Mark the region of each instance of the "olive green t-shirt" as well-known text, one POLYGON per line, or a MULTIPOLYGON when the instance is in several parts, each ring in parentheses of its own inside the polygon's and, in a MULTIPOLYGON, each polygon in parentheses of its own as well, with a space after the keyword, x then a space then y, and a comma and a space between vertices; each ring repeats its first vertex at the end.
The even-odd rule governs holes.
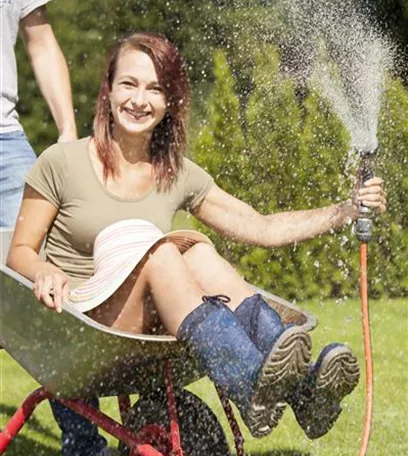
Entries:
POLYGON ((131 218, 146 220, 156 225, 164 233, 170 231, 173 218, 176 212, 181 209, 193 211, 200 205, 213 184, 213 178, 196 164, 185 158, 183 169, 169 191, 159 192, 154 188, 146 195, 138 199, 123 199, 109 192, 99 179, 92 163, 88 146, 90 138, 84 138, 73 142, 55 144, 42 153, 26 177, 26 182, 49 201, 58 208, 58 213, 50 228, 46 238, 45 251, 48 260, 65 272, 71 278, 70 287, 74 287, 92 275, 94 270, 93 255, 93 247, 96 236, 102 229, 115 222, 131 218))

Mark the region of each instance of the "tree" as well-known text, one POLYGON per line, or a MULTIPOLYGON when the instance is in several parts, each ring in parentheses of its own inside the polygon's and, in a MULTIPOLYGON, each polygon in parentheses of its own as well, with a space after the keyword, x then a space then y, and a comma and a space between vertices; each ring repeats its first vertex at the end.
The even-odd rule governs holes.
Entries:
POLYGON ((389 79, 380 118, 379 129, 380 149, 377 162, 378 174, 384 178, 387 194, 388 205, 387 212, 375 221, 376 242, 370 245, 371 251, 372 267, 370 287, 372 292, 378 295, 385 294, 392 296, 408 296, 408 175, 406 171, 408 164, 408 91, 399 80, 389 79))
MULTIPOLYGON (((256 55, 252 82, 253 88, 244 111, 240 110, 231 72, 223 55, 215 59, 216 80, 209 103, 210 119, 204 128, 195 149, 199 162, 215 175, 221 187, 252 205, 264 214, 291 209, 305 209, 328 205, 347 199, 353 187, 357 161, 350 159, 350 136, 327 101, 312 88, 302 101, 296 95, 296 83, 280 72, 277 47, 265 46, 256 55)), ((359 243, 348 227, 338 233, 331 233, 299 244, 277 249, 266 249, 233 244, 213 235, 219 252, 235 264, 248 281, 289 299, 345 297, 358 293, 359 261, 359 243)), ((375 233, 370 248, 370 292, 372 296, 388 295, 395 296, 407 295, 408 265, 406 261, 408 250, 407 217, 408 212, 407 191, 408 179, 404 177, 408 136, 408 94, 400 82, 390 80, 382 105, 379 133, 381 148, 379 173, 386 179, 389 196, 389 213, 375 220, 375 233)))
MULTIPOLYGON (((245 146, 245 141, 241 126, 241 119, 240 104, 234 88, 234 81, 224 52, 218 49, 214 51, 214 83, 208 101, 208 120, 203 126, 193 146, 193 153, 196 161, 204 167, 214 178, 217 183, 226 191, 238 197, 242 197, 242 193, 246 187, 245 177, 249 171, 247 165, 248 161, 245 146)), ((218 237, 214 237, 215 242, 220 252, 228 258, 232 243, 226 243, 218 237)), ((201 229, 206 229, 201 225, 201 229)))
MULTIPOLYGON (((212 61, 212 52, 218 38, 213 29, 218 21, 217 8, 212 2, 190 1, 188 8, 183 0, 170 0, 166 2, 159 0, 144 1, 140 0, 90 0, 86 2, 79 2, 71 0, 50 3, 48 9, 50 20, 69 65, 71 77, 73 97, 78 128, 80 136, 88 136, 92 130, 93 111, 100 82, 104 69, 107 52, 114 40, 122 36, 138 31, 151 31, 165 34, 177 45, 188 64, 188 70, 194 86, 211 79, 212 61)), ((34 76, 20 41, 17 48, 19 74, 20 102, 18 109, 30 140, 38 153, 57 140, 57 132, 49 112, 36 86, 34 76)))

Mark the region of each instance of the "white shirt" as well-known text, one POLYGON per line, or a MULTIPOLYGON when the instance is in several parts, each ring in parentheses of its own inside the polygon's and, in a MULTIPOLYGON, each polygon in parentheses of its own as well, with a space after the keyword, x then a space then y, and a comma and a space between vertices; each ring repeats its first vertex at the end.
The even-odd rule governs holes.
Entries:
POLYGON ((46 4, 50 0, 0 0, 0 40, 1 44, 0 65, 0 133, 4 133, 22 129, 16 109, 16 104, 18 100, 17 73, 17 67, 14 47, 17 39, 20 21, 35 9, 46 4))

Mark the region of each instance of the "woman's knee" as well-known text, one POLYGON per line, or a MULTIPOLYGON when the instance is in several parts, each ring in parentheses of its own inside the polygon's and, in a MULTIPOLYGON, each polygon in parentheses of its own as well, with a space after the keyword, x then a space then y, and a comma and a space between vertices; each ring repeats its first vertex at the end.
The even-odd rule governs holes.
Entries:
POLYGON ((209 264, 215 261, 221 261, 222 259, 215 249, 213 245, 207 244, 203 242, 199 242, 186 251, 183 256, 189 266, 201 266, 205 265, 207 268, 209 264))
POLYGON ((143 268, 144 272, 148 276, 152 273, 157 273, 163 270, 165 270, 170 266, 176 267, 176 264, 183 259, 178 248, 176 245, 170 242, 165 242, 160 244, 154 248, 153 252, 150 253, 148 258, 143 268))

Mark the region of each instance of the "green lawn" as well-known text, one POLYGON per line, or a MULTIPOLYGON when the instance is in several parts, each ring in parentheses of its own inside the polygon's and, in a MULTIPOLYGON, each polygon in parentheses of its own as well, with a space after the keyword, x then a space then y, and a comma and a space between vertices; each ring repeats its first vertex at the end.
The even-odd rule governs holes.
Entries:
MULTIPOLYGON (((278 428, 267 438, 260 440, 252 439, 246 432, 246 454, 254 456, 268 455, 273 456, 345 456, 355 455, 358 451, 364 414, 364 361, 360 318, 360 303, 354 299, 341 302, 328 301, 304 303, 303 306, 319 317, 319 326, 313 331, 314 355, 327 343, 333 341, 347 342, 354 350, 361 362, 363 374, 363 378, 355 392, 344 401, 344 410, 335 427, 328 435, 314 442, 308 440, 297 425, 291 410, 287 410, 278 428)), ((368 456, 408 456, 408 329, 408 300, 382 300, 371 302, 372 338, 374 354, 375 388, 374 415, 371 441, 368 456)), ((5 454, 9 456, 33 455, 54 456, 59 455, 59 434, 55 423, 52 418, 48 404, 42 403, 5 454)), ((1 385, 0 394, 0 426, 2 427, 28 393, 38 386, 3 350, 0 354, 1 385)), ((212 385, 206 380, 201 380, 190 387, 193 391, 205 398, 206 402, 218 413, 223 424, 226 424, 212 385)), ((102 400, 102 409, 117 418, 118 414, 115 400, 110 398, 102 400)), ((115 446, 115 439, 110 439, 111 446, 115 446)), ((231 438, 229 430, 226 434, 231 438)))

